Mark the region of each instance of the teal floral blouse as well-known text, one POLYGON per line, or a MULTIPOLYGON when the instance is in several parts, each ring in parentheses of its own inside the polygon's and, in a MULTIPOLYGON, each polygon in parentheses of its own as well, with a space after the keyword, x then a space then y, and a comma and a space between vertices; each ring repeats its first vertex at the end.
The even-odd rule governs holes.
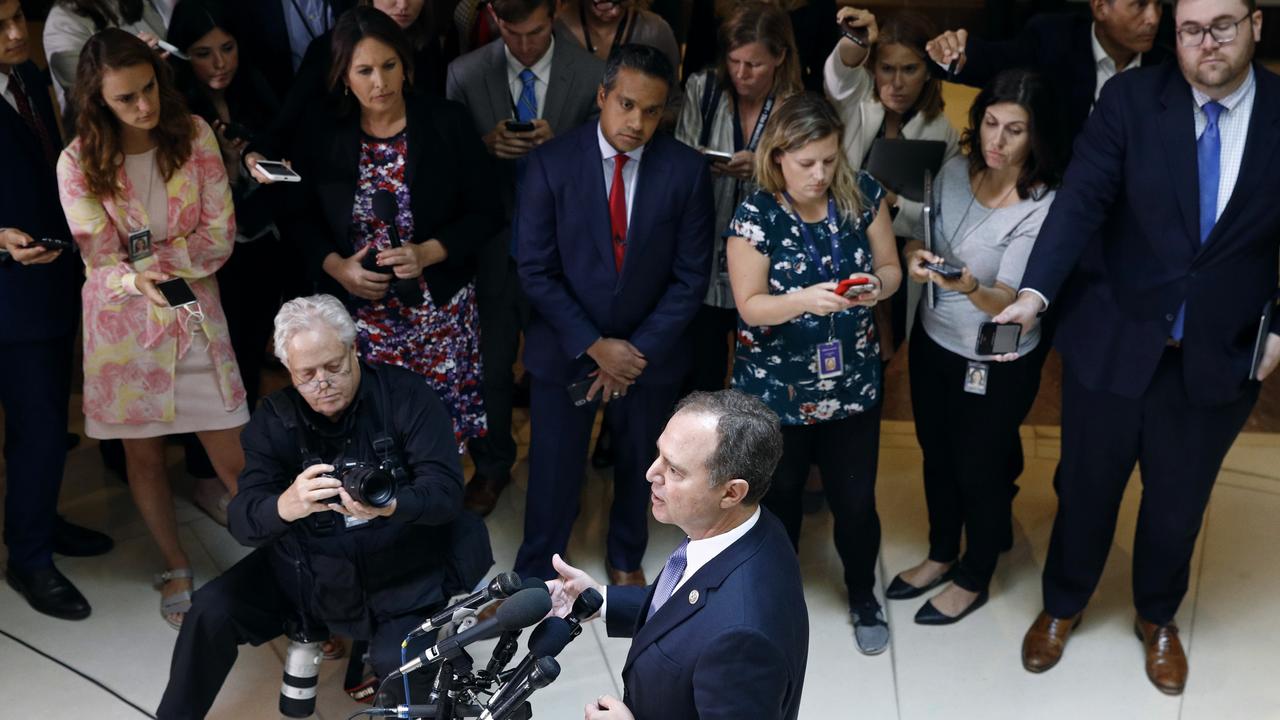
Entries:
MULTIPOLYGON (((783 425, 804 425, 841 419, 874 408, 882 396, 882 369, 878 336, 871 308, 855 307, 824 318, 807 313, 780 325, 765 327, 749 326, 739 318, 732 386, 761 399, 778 414, 783 425), (817 371, 817 346, 835 338, 842 342, 844 375, 820 380, 817 371)), ((726 235, 741 237, 770 260, 768 283, 772 294, 792 293, 827 279, 811 261, 795 218, 771 193, 760 190, 747 197, 737 209, 726 235)), ((837 277, 845 278, 856 272, 873 273, 874 267, 866 231, 879 209, 884 190, 868 173, 859 172, 856 179, 864 210, 855 218, 840 218, 840 257, 837 277)), ((805 223, 824 263, 830 268, 832 245, 828 222, 805 223)))

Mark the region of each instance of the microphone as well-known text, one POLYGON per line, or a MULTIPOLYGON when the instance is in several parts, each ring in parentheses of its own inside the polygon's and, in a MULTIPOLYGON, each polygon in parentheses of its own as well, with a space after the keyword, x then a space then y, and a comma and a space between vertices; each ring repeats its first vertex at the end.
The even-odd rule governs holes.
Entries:
POLYGON ((548 617, 541 622, 531 634, 528 644, 528 652, 518 665, 510 671, 502 673, 500 679, 504 684, 504 688, 517 681, 512 678, 519 678, 528 673, 538 658, 557 656, 581 631, 579 626, 564 618, 548 617))
POLYGON ((577 626, 596 614, 604 604, 603 596, 594 588, 587 588, 576 599, 568 619, 577 626))
MULTIPOLYGON (((398 226, 396 220, 399 208, 397 199, 391 191, 384 189, 380 189, 374 192, 372 200, 372 209, 375 216, 387 226, 391 248, 399 248, 403 246, 398 233, 398 226)), ((424 300, 417 278, 399 278, 394 283, 395 292, 404 304, 411 306, 417 306, 422 304, 424 300)))
POLYGON ((535 659, 527 673, 517 675, 494 695, 480 716, 480 720, 504 720, 512 715, 535 691, 548 685, 558 677, 560 670, 558 662, 552 657, 542 657, 535 659))
MULTIPOLYGON (((522 631, 518 629, 503 633, 486 667, 481 673, 489 678, 495 678, 510 662, 518 649, 518 639, 522 631)), ((546 589, 545 583, 538 578, 526 578, 522 584, 522 588, 546 589)), ((530 643, 534 642, 531 636, 530 643)))
POLYGON ((499 632, 527 627, 535 623, 551 610, 550 594, 544 590, 526 589, 517 593, 501 605, 494 616, 461 633, 451 636, 428 649, 389 675, 388 679, 399 677, 427 666, 458 657, 464 647, 474 642, 494 637, 499 632))
POLYGON ((494 577, 486 587, 432 616, 424 623, 410 633, 410 637, 418 637, 440 628, 453 621, 457 612, 461 610, 473 610, 493 600, 508 598, 521 589, 521 580, 515 572, 504 572, 494 577))

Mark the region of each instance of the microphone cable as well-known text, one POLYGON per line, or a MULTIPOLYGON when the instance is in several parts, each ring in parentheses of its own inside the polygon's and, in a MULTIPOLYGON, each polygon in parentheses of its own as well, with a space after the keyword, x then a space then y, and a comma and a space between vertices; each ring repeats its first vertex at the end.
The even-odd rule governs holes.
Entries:
POLYGON ((0 635, 67 670, 87 681, 132 708, 142 715, 152 720, 156 720, 156 716, 136 704, 102 682, 67 663, 0 628, 0 635))

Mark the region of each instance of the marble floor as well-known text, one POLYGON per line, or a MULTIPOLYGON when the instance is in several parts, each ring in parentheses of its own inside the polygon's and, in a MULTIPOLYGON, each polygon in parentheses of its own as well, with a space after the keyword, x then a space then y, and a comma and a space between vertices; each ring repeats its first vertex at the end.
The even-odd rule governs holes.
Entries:
MULTIPOLYGON (((895 635, 888 653, 864 658, 854 650, 827 512, 807 518, 801 553, 812 638, 801 717, 882 719, 979 718, 1207 720, 1280 718, 1280 685, 1273 680, 1280 626, 1275 600, 1280 593, 1280 566, 1274 556, 1280 537, 1280 435, 1244 434, 1232 450, 1217 485, 1193 562, 1190 592, 1178 617, 1192 670, 1184 696, 1166 698, 1145 680, 1141 647, 1130 630, 1129 560, 1140 482, 1131 482, 1110 561, 1097 594, 1059 667, 1043 675, 1027 674, 1019 664, 1020 637, 1040 607, 1039 579, 1055 504, 1050 482, 1059 445, 1055 427, 1025 427, 1022 434, 1029 462, 1015 506, 1015 546, 1002 559, 989 605, 953 628, 927 628, 910 622, 922 599, 889 605, 888 618, 895 635)), ((0 629, 78 668, 149 711, 155 709, 165 684, 174 633, 158 616, 158 595, 148 583, 160 562, 123 483, 102 471, 92 441, 72 452, 61 507, 71 520, 110 531, 118 547, 104 558, 59 560, 59 565, 93 602, 93 616, 82 622, 59 621, 34 613, 15 592, 0 588, 0 629)), ((135 718, 141 714, 88 682, 11 640, 0 636, 0 717, 135 718)), ((926 527, 920 476, 920 454, 909 422, 885 421, 878 489, 884 536, 880 560, 881 583, 925 553, 926 527)), ((607 638, 597 622, 562 653, 560 679, 533 697, 536 718, 580 718, 584 704, 602 693, 619 694, 627 641, 607 638)), ((275 718, 284 641, 243 649, 210 717, 232 719, 275 718)), ((247 552, 221 528, 183 499, 177 512, 199 582, 213 576, 247 552)), ((590 473, 570 554, 590 572, 603 577, 603 520, 610 496, 607 474, 590 473)), ((489 521, 499 568, 511 566, 521 532, 525 482, 523 465, 489 521)), ((361 708, 341 691, 345 661, 323 664, 317 715, 325 720, 342 719, 361 708)), ((645 570, 653 579, 680 533, 654 522, 645 570)), ((180 493, 190 493, 176 451, 171 470, 180 493)), ((474 653, 483 661, 489 648, 474 653)))

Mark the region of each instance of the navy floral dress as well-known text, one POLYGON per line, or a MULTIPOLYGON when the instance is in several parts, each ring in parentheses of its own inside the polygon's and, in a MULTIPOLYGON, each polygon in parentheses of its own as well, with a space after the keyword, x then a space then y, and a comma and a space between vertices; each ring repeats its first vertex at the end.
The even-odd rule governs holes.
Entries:
MULTIPOLYGON (((824 318, 807 313, 779 326, 753 327, 739 319, 732 386, 760 398, 778 414, 783 425, 804 425, 841 419, 874 408, 882 396, 882 372, 879 341, 871 308, 855 307, 824 318), (844 375, 820 380, 817 373, 816 346, 834 338, 842 341, 844 375)), ((810 260, 797 221, 773 194, 760 189, 744 200, 736 212, 727 234, 746 239, 752 247, 770 259, 768 282, 772 295, 797 291, 826 280, 810 260)), ((864 210, 857 218, 841 218, 839 278, 859 272, 872 273, 874 268, 866 231, 874 219, 884 193, 878 182, 864 172, 856 174, 864 210)), ((832 242, 826 219, 817 223, 805 223, 824 263, 830 263, 832 242)))
MULTIPOLYGON (((436 307, 423 279, 419 278, 425 299, 419 307, 404 306, 392 292, 375 302, 354 298, 358 348, 363 360, 403 367, 425 377, 451 413, 459 452, 463 452, 468 439, 486 434, 486 419, 481 394, 481 364, 474 282, 464 286, 444 307, 436 307)), ((410 189, 404 176, 408 137, 404 131, 393 137, 384 139, 362 136, 358 180, 353 207, 351 233, 355 252, 370 244, 371 251, 391 248, 387 227, 372 211, 372 197, 377 190, 384 189, 395 194, 399 209, 397 220, 399 235, 405 242, 414 237, 414 221, 411 210, 410 189)))

